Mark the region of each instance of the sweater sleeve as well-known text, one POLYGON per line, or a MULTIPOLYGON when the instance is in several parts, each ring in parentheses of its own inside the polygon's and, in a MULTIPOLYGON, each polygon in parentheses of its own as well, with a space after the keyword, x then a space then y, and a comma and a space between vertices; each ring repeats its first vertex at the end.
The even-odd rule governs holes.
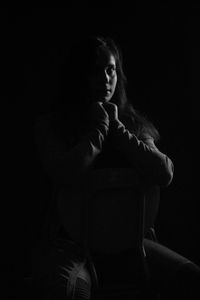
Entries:
POLYGON ((103 144, 108 132, 108 128, 109 124, 106 122, 100 122, 89 132, 83 136, 82 136, 80 140, 74 142, 74 138, 68 126, 65 136, 58 134, 50 124, 47 118, 41 118, 36 122, 34 130, 37 148, 44 168, 50 177, 59 184, 71 184, 77 181, 88 170, 92 167, 97 156, 101 153, 103 144))
POLYGON ((112 134, 115 142, 115 147, 126 156, 129 161, 140 173, 147 182, 151 184, 155 184, 161 186, 167 186, 171 183, 173 176, 173 172, 174 168, 171 159, 157 148, 152 137, 147 137, 142 140, 138 139, 135 135, 129 132, 125 127, 119 120, 115 120, 112 125, 112 134))

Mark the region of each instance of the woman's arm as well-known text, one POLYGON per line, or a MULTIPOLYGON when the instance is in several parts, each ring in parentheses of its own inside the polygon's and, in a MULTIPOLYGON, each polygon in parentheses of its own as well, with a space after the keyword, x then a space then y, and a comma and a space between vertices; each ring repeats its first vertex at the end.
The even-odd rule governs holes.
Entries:
POLYGON ((36 122, 35 129, 35 136, 38 150, 44 167, 50 176, 60 184, 70 184, 77 181, 87 170, 91 168, 96 158, 102 150, 103 144, 108 133, 109 121, 108 116, 104 115, 105 116, 98 116, 93 128, 76 142, 72 142, 73 139, 72 132, 70 132, 70 126, 67 127, 65 136, 60 135, 51 125, 51 122, 49 118, 41 118, 36 122))
POLYGON ((109 105, 109 109, 107 104, 110 121, 110 130, 114 145, 118 150, 124 153, 130 162, 141 174, 145 180, 151 184, 157 184, 155 185, 165 186, 169 185, 172 180, 174 167, 172 162, 168 156, 163 153, 155 146, 153 138, 149 137, 143 140, 139 140, 134 134, 130 133, 128 129, 126 129, 123 123, 118 119, 117 108, 110 104, 109 105))
POLYGON ((124 152, 127 156, 129 160, 133 165, 137 164, 138 168, 141 172, 141 174, 147 178, 151 183, 157 184, 161 186, 165 186, 169 185, 172 180, 173 176, 173 164, 167 155, 164 154, 156 147, 152 138, 148 138, 143 141, 138 139, 135 135, 130 133, 124 126, 124 125, 121 123, 115 125, 114 137, 116 141, 116 148, 124 152))

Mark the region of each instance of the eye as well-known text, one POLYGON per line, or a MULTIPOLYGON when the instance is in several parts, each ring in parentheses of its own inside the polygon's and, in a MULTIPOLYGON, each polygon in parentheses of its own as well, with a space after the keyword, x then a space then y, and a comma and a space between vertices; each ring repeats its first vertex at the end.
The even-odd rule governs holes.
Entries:
POLYGON ((114 65, 110 65, 106 68, 108 69, 106 70, 108 75, 110 76, 114 76, 116 72, 116 66, 114 65))

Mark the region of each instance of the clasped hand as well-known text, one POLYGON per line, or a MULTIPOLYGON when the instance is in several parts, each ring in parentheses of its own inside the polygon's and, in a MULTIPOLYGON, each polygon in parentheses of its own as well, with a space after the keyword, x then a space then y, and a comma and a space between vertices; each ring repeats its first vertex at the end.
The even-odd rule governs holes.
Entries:
POLYGON ((91 111, 91 115, 90 113, 92 123, 95 124, 93 123, 103 122, 111 126, 113 122, 118 121, 119 123, 118 114, 118 108, 116 104, 110 102, 106 103, 99 102, 95 102, 92 104, 91 111))

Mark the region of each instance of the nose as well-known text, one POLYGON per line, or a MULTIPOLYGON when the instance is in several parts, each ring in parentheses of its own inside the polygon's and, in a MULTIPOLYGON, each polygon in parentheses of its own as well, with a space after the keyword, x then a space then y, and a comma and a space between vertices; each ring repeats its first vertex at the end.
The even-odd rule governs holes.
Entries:
POLYGON ((102 77, 103 82, 109 83, 110 79, 110 77, 107 71, 108 70, 103 70, 102 74, 101 78, 102 77))

